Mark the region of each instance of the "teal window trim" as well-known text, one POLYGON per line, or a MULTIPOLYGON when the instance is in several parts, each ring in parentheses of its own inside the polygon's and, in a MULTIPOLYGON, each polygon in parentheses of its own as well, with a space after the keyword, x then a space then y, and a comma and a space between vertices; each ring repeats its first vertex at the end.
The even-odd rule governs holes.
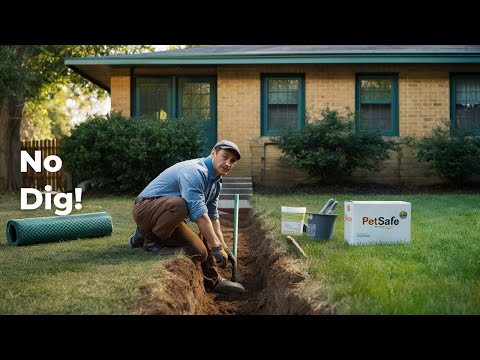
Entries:
POLYGON ((137 86, 139 82, 162 82, 168 84, 167 107, 167 118, 176 118, 175 93, 174 78, 170 76, 166 77, 152 76, 139 76, 133 78, 132 85, 133 90, 132 93, 132 107, 131 112, 132 116, 136 117, 140 116, 139 112, 140 106, 140 102, 139 87, 137 86))
MULTIPOLYGON (((216 78, 215 76, 205 77, 182 76, 178 78, 178 90, 175 95, 179 97, 179 104, 183 104, 183 92, 179 90, 181 90, 184 82, 207 82, 211 84, 210 93, 210 105, 211 117, 216 119, 217 115, 216 113, 217 109, 217 93, 216 78)), ((182 112, 182 108, 183 107, 179 106, 178 113, 178 118, 183 116, 182 112)))
POLYGON ((293 79, 299 81, 299 88, 297 100, 297 127, 302 129, 305 125, 305 78, 304 74, 293 73, 291 74, 274 74, 270 73, 266 74, 261 74, 261 136, 279 136, 281 132, 277 131, 268 130, 267 123, 268 125, 268 80, 275 79, 293 79))
MULTIPOLYGON (((453 127, 456 127, 456 79, 477 78, 480 80, 480 73, 450 73, 450 122, 453 127)), ((474 131, 473 134, 475 136, 480 136, 480 129, 474 131)))
POLYGON ((177 76, 171 76, 170 79, 172 86, 172 87, 169 92, 171 96, 172 100, 172 113, 171 118, 175 119, 179 117, 178 113, 177 104, 177 86, 178 80, 177 76))
POLYGON ((134 117, 135 111, 135 102, 136 94, 135 96, 136 88, 136 80, 134 76, 134 71, 133 67, 130 67, 130 113, 130 117, 134 117))
MULTIPOLYGON (((399 95, 398 78, 398 74, 394 73, 360 73, 356 75, 355 107, 357 114, 360 114, 361 106, 361 80, 368 79, 379 80, 383 80, 387 79, 391 80, 392 84, 392 89, 390 102, 388 102, 391 106, 391 131, 382 131, 382 136, 399 136, 399 95)), ((358 132, 360 128, 359 120, 360 122, 360 116, 359 115, 356 120, 356 128, 358 132)), ((377 101, 369 103, 383 103, 387 104, 387 102, 377 101)))
POLYGON ((459 76, 455 73, 450 73, 450 80, 449 78, 450 84, 450 94, 449 98, 450 100, 450 122, 452 126, 455 126, 456 120, 456 90, 455 79, 459 76))

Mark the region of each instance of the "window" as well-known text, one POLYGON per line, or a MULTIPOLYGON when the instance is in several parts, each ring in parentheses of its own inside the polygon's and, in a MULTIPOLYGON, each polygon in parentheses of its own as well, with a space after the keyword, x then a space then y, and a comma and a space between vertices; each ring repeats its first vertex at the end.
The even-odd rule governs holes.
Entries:
POLYGON ((304 126, 305 103, 304 79, 303 75, 269 75, 263 74, 261 82, 261 108, 262 136, 274 136, 279 135, 279 132, 287 128, 291 125, 301 128, 304 126))
POLYGON ((399 136, 398 91, 398 79, 397 75, 390 74, 380 75, 366 75, 357 75, 356 88, 356 110, 359 115, 357 122, 357 129, 364 130, 380 129, 385 136, 399 136))
POLYGON ((451 123, 460 129, 468 131, 473 131, 476 135, 480 135, 480 74, 452 74, 451 79, 451 123))
POLYGON ((182 114, 184 118, 200 120, 206 121, 210 120, 211 92, 211 84, 207 82, 188 82, 186 81, 181 83, 182 89, 182 114))
POLYGON ((153 116, 161 120, 165 120, 172 114, 171 95, 171 81, 167 78, 136 78, 135 116, 153 116))
POLYGON ((203 155, 208 156, 211 150, 217 141, 216 86, 216 77, 212 76, 170 76, 154 77, 140 76, 134 78, 133 82, 132 111, 132 116, 144 116, 155 117, 163 121, 180 118, 198 121, 203 129, 203 136, 205 140, 203 155))

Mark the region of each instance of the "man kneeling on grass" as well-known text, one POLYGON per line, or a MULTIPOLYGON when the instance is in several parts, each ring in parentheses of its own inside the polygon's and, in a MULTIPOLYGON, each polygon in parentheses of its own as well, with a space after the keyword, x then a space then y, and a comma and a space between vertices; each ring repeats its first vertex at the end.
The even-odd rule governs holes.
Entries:
POLYGON ((145 251, 160 255, 171 253, 172 248, 183 247, 190 258, 201 263, 206 291, 212 291, 228 293, 246 291, 241 284, 224 279, 219 274, 216 267, 226 268, 228 260, 236 260, 224 240, 221 230, 218 209, 218 202, 222 184, 222 176, 227 175, 241 157, 239 147, 231 141, 223 140, 216 144, 208 157, 184 161, 176 164, 165 170, 146 187, 139 195, 135 202, 133 214, 137 227, 135 234, 129 239, 129 245, 131 249, 142 247, 145 251), (196 222, 202 235, 203 240, 188 227, 185 221, 187 217, 192 221, 196 222))

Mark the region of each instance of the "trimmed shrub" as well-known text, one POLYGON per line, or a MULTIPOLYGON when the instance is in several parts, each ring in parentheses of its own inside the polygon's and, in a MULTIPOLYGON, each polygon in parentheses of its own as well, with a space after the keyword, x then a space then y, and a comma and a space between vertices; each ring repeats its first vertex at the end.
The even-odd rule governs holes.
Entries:
POLYGON ((336 111, 327 108, 321 111, 321 118, 309 123, 302 129, 290 128, 278 137, 278 146, 283 153, 281 160, 291 166, 306 171, 310 175, 327 184, 343 182, 346 176, 350 175, 355 169, 378 170, 378 161, 388 159, 389 155, 388 150, 393 149, 393 144, 383 139, 379 131, 355 131, 355 114, 349 111, 343 117, 336 111))
POLYGON ((138 193, 163 170, 180 161, 199 157, 203 144, 201 127, 197 122, 185 120, 177 120, 161 121, 157 119, 144 117, 136 118, 125 117, 119 113, 113 112, 109 115, 92 117, 74 128, 70 137, 66 137, 61 141, 60 154, 66 170, 72 173, 77 182, 88 179, 92 180, 95 188, 101 191, 138 193))
POLYGON ((474 174, 480 174, 480 138, 472 136, 472 133, 464 131, 453 126, 448 122, 442 127, 438 127, 434 128, 431 135, 418 140, 409 138, 409 143, 413 148, 417 150, 417 160, 430 163, 430 167, 437 173, 439 177, 446 180, 457 187, 463 187, 466 181, 474 174))

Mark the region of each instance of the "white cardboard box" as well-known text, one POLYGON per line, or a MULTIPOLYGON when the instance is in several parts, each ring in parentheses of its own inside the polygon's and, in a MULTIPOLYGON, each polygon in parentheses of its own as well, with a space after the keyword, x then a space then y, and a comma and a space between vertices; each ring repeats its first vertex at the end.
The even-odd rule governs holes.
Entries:
POLYGON ((345 201, 344 212, 344 239, 351 245, 357 245, 379 243, 407 243, 411 241, 411 203, 400 201, 345 201))

